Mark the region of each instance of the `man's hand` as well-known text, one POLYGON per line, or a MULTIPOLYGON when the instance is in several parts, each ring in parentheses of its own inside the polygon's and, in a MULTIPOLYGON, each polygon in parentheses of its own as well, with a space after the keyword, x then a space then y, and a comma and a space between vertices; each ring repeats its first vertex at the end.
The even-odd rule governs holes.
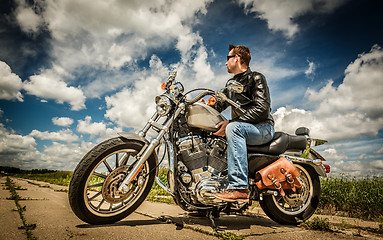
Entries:
POLYGON ((225 135, 225 131, 226 127, 229 123, 229 121, 223 121, 219 123, 216 125, 216 129, 217 127, 218 129, 219 130, 212 134, 214 135, 224 137, 225 135))

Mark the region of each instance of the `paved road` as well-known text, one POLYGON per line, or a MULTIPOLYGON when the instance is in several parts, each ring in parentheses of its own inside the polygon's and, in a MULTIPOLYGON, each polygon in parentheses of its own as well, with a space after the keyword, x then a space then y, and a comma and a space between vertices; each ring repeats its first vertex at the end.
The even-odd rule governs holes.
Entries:
MULTIPOLYGON (((70 209, 66 192, 60 192, 56 190, 64 190, 68 188, 42 182, 12 178, 15 185, 21 187, 16 191, 21 197, 20 205, 27 207, 24 214, 27 224, 37 224, 31 235, 40 239, 153 239, 219 239, 213 233, 209 220, 188 217, 186 213, 176 205, 149 202, 145 201, 143 205, 132 214, 118 223, 102 226, 94 226, 86 224, 77 218, 70 209), (159 221, 159 216, 169 221, 159 221)), ((323 216, 330 219, 332 226, 338 226, 336 232, 326 232, 307 230, 300 227, 279 225, 266 217, 260 209, 253 209, 254 216, 237 216, 223 215, 216 221, 223 233, 241 235, 246 239, 281 239, 285 240, 314 239, 383 239, 383 235, 377 235, 365 229, 378 228, 378 223, 335 217, 323 216), (359 233, 356 227, 365 227, 360 232, 361 236, 354 236, 359 233), (355 227, 346 228, 346 222, 355 227)), ((13 239, 27 239, 24 229, 19 229, 23 224, 18 213, 11 210, 16 208, 13 200, 8 200, 10 193, 5 187, 6 177, 1 177, 0 182, 0 240, 13 239)))

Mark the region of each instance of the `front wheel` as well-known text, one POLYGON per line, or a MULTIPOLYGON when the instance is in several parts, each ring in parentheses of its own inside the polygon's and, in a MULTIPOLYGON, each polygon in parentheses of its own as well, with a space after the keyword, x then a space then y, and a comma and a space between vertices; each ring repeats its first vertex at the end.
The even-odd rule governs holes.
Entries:
POLYGON ((268 217, 281 224, 294 225, 299 224, 300 221, 305 221, 313 215, 319 203, 320 191, 321 193, 319 176, 311 166, 294 164, 298 168, 301 173, 300 179, 303 183, 303 187, 295 192, 291 190, 285 190, 286 195, 284 198, 280 195, 276 196, 272 195, 265 195, 260 202, 261 207, 268 217))
POLYGON ((151 171, 156 165, 155 155, 151 155, 145 163, 139 173, 131 183, 128 191, 122 193, 118 191, 118 187, 123 180, 129 173, 137 161, 136 157, 144 145, 144 143, 117 137, 107 140, 93 148, 80 162, 73 173, 69 188, 69 202, 74 213, 82 220, 91 224, 107 224, 116 222, 126 217, 139 207, 148 194, 152 186, 155 175, 155 170, 151 171))

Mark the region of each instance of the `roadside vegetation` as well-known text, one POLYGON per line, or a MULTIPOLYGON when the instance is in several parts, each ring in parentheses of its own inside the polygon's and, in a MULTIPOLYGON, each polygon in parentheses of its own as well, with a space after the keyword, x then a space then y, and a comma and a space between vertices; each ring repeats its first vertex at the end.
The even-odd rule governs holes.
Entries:
POLYGON ((383 217, 383 176, 377 176, 361 178, 355 178, 347 176, 342 176, 334 178, 332 177, 324 179, 321 179, 322 194, 320 200, 319 211, 332 213, 336 212, 339 213, 344 212, 346 216, 368 220, 381 221, 383 217))
MULTIPOLYGON (((383 176, 376 176, 361 178, 356 178, 345 176, 341 176, 337 177, 322 178, 321 181, 322 192, 319 205, 318 213, 325 214, 338 214, 340 213, 346 216, 369 220, 377 221, 383 223, 383 176)), ((41 174, 17 174, 14 176, 18 177, 36 180, 43 181, 59 185, 68 186, 73 172, 65 171, 58 171, 41 174)), ((147 198, 148 200, 152 201, 170 203, 174 203, 172 197, 155 182, 147 198)), ((162 167, 159 171, 159 176, 162 182, 167 183, 167 169, 162 167)), ((94 179, 99 183, 99 180, 94 179)))
POLYGON ((72 176, 73 172, 69 171, 55 171, 57 172, 44 173, 40 173, 34 174, 30 173, 26 174, 16 174, 13 176, 17 177, 34 180, 42 181, 47 182, 53 184, 65 186, 69 186, 70 180, 72 176))
MULTIPOLYGON (((155 180, 153 186, 146 199, 150 201, 157 202, 170 203, 174 203, 174 201, 172 197, 164 189, 158 185, 156 181, 155 180)), ((167 175, 168 169, 166 168, 161 168, 159 169, 159 173, 158 175, 161 181, 167 185, 168 185, 167 175)))
POLYGON ((329 223, 327 218, 324 218, 314 217, 308 220, 303 222, 301 225, 302 226, 307 229, 323 231, 332 231, 329 223))

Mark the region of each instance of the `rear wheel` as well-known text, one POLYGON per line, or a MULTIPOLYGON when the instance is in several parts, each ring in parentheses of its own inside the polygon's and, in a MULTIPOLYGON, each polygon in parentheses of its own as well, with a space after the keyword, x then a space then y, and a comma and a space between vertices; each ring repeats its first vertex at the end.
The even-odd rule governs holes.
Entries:
POLYGON ((295 225, 302 221, 306 220, 313 215, 319 203, 320 193, 320 183, 319 176, 311 166, 294 164, 301 172, 300 180, 303 182, 303 187, 295 192, 291 190, 285 190, 286 196, 282 197, 281 195, 276 196, 272 195, 265 195, 260 202, 261 207, 268 217, 277 222, 282 224, 295 225))
POLYGON ((124 218, 137 209, 144 200, 149 192, 153 183, 155 175, 155 171, 149 171, 156 167, 156 161, 154 155, 150 156, 143 166, 139 173, 131 183, 128 190, 122 193, 117 190, 123 180, 129 173, 137 161, 136 157, 142 148, 144 144, 136 141, 119 138, 114 138, 106 141, 93 148, 81 161, 75 170, 70 183, 69 190, 69 201, 73 211, 82 220, 91 224, 104 224, 113 223, 124 218))

